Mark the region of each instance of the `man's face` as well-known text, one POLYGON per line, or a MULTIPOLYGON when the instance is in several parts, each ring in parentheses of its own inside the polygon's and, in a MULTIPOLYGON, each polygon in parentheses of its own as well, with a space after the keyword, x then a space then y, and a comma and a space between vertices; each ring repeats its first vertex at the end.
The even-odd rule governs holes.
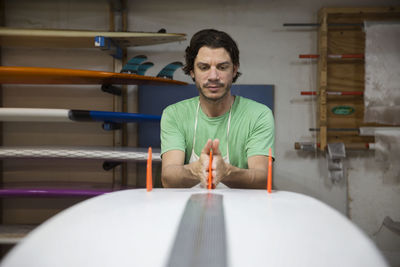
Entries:
POLYGON ((223 48, 212 48, 204 46, 205 47, 200 48, 194 63, 194 68, 190 75, 195 79, 196 86, 203 97, 211 101, 217 101, 223 99, 228 93, 232 84, 232 81, 237 72, 237 66, 234 66, 228 52, 223 48))

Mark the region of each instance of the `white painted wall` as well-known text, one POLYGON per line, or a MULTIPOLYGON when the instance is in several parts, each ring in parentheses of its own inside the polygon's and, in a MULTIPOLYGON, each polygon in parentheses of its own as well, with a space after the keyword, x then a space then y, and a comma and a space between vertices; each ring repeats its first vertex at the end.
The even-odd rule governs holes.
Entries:
MULTIPOLYGON (((309 29, 289 29, 281 26, 286 22, 316 22, 318 10, 323 7, 358 7, 399 5, 399 1, 376 1, 368 0, 346 1, 342 0, 304 1, 285 0, 281 1, 240 0, 232 1, 165 1, 159 0, 147 2, 134 1, 129 4, 129 30, 156 31, 160 28, 165 28, 170 32, 186 32, 189 39, 197 31, 204 28, 214 28, 226 31, 237 41, 240 49, 242 75, 237 82, 245 84, 275 84, 276 151, 277 159, 274 165, 274 182, 277 189, 303 193, 315 197, 332 206, 342 213, 350 216, 353 221, 378 243, 394 266, 400 265, 400 237, 386 229, 375 235, 380 227, 385 216, 390 216, 395 220, 400 221, 400 182, 398 178, 389 183, 383 181, 384 170, 374 161, 374 152, 351 153, 346 163, 349 167, 347 181, 343 181, 339 184, 332 184, 327 177, 325 157, 293 150, 295 141, 313 141, 308 128, 315 126, 315 103, 309 98, 299 96, 301 90, 316 90, 316 64, 297 59, 299 53, 317 53, 317 32, 309 29)), ((131 50, 132 54, 144 52, 161 66, 169 61, 178 59, 183 60, 183 52, 189 41, 181 43, 155 47, 136 48, 131 50)), ((189 78, 182 75, 177 78, 192 82, 189 78)), ((158 73, 155 66, 151 71, 158 73)))
MULTIPOLYGON (((351 153, 348 160, 348 180, 334 186, 328 179, 324 156, 295 151, 293 146, 295 141, 313 141, 308 128, 314 126, 315 116, 315 107, 311 99, 300 96, 300 91, 310 89, 315 91, 316 65, 311 63, 298 60, 297 56, 301 53, 315 53, 317 45, 317 32, 309 29, 289 29, 281 26, 286 22, 315 22, 318 10, 323 7, 358 7, 400 5, 399 0, 320 0, 297 1, 284 0, 280 1, 242 0, 219 1, 205 0, 201 1, 154 0, 150 1, 129 1, 128 20, 128 31, 157 31, 161 28, 166 28, 168 32, 178 32, 187 33, 189 38, 197 31, 204 28, 214 28, 226 31, 237 41, 241 52, 241 76, 237 83, 248 84, 275 84, 276 158, 274 173, 274 182, 277 189, 299 192, 315 197, 332 206, 342 213, 350 216, 353 221, 375 240, 389 258, 393 266, 400 266, 400 244, 398 236, 384 228, 376 234, 385 216, 390 216, 395 220, 400 221, 400 180, 395 177, 383 179, 385 170, 375 161, 373 152, 351 153)), ((107 30, 107 8, 105 2, 95 1, 48 1, 8 0, 6 6, 9 10, 7 23, 14 25, 28 25, 32 27, 74 28, 107 30)), ((176 60, 183 60, 183 52, 189 41, 185 41, 180 43, 129 49, 130 56, 145 53, 156 66, 149 70, 148 74, 155 74, 166 64, 176 60)), ((182 73, 177 73, 176 78, 190 82, 192 81, 182 73)))

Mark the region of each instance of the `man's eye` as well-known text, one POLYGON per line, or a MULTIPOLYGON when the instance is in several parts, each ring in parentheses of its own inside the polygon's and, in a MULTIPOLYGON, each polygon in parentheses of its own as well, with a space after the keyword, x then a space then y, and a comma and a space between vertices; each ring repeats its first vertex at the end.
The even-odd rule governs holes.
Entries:
POLYGON ((229 67, 229 65, 227 65, 223 64, 225 65, 220 65, 219 68, 221 70, 227 70, 229 67))
POLYGON ((208 66, 201 65, 200 64, 199 69, 203 71, 208 69, 208 66))

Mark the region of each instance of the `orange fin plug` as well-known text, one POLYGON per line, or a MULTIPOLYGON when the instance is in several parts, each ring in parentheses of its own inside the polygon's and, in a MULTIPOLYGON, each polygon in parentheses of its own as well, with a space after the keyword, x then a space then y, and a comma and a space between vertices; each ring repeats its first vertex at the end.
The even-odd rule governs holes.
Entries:
POLYGON ((212 160, 213 154, 212 156, 212 152, 210 149, 210 152, 209 157, 210 155, 209 162, 209 167, 208 182, 208 188, 209 190, 212 189, 212 160))
POLYGON ((148 152, 147 166, 146 175, 146 186, 148 193, 150 190, 151 192, 153 187, 152 180, 152 149, 153 148, 149 147, 148 152))
POLYGON ((272 189, 272 163, 271 148, 269 148, 268 165, 268 170, 267 185, 267 189, 268 193, 271 193, 272 189))

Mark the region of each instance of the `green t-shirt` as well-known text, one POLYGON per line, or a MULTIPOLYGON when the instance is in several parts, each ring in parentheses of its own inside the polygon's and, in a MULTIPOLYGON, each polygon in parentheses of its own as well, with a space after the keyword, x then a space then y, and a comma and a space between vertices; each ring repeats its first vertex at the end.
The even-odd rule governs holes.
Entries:
MULTIPOLYGON (((268 155, 270 147, 274 158, 274 121, 272 112, 267 106, 243 97, 236 96, 232 107, 228 146, 229 144, 229 163, 239 168, 248 169, 247 158, 256 155, 268 155)), ((161 122, 161 155, 166 152, 172 150, 180 150, 185 152, 185 164, 188 164, 192 151, 197 107, 199 102, 199 97, 194 97, 169 106, 163 111, 161 122)), ((229 111, 218 117, 209 117, 204 113, 200 106, 198 114, 198 123, 196 131, 195 150, 196 156, 200 154, 208 139, 214 139, 218 138, 220 142, 219 148, 224 158, 227 153, 227 131, 228 127, 229 111)))

